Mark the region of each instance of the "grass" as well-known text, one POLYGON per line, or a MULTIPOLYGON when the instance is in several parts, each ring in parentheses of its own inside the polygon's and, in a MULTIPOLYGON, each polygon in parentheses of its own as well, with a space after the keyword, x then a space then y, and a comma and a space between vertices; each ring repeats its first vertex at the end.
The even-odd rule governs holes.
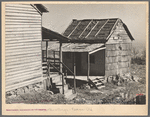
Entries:
POLYGON ((37 104, 111 104, 135 104, 135 100, 136 94, 141 94, 139 93, 145 94, 146 90, 146 70, 145 65, 142 65, 132 64, 131 69, 131 74, 141 78, 138 83, 133 81, 127 83, 123 83, 121 86, 117 86, 109 83, 106 83, 104 88, 97 90, 93 88, 89 89, 83 86, 81 88, 81 86, 77 88, 77 95, 75 99, 71 100, 69 100, 65 99, 64 95, 60 94, 55 94, 53 95, 48 92, 43 90, 39 91, 38 92, 33 90, 32 92, 20 95, 14 98, 6 98, 6 102, 7 104, 18 103, 37 104))

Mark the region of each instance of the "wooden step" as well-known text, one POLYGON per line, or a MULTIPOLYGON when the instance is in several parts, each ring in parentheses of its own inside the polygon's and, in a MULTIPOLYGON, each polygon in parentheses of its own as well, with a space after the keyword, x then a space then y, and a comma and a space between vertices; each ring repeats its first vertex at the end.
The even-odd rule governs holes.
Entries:
POLYGON ((44 70, 47 70, 47 66, 42 66, 43 71, 44 70))
POLYGON ((105 77, 103 76, 99 77, 91 79, 90 78, 90 83, 97 89, 99 89, 103 87, 105 87, 103 82, 105 79, 105 77))
POLYGON ((91 81, 96 82, 94 81, 104 80, 106 78, 94 78, 96 79, 91 79, 91 81))
POLYGON ((42 62, 42 66, 47 66, 47 62, 42 62))
POLYGON ((47 74, 47 70, 43 70, 43 74, 47 74))

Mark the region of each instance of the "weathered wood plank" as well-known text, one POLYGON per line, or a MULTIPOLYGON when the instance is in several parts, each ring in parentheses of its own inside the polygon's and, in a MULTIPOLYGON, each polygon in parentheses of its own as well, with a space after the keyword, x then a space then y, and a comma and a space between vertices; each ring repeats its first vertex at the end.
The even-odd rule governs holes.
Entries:
POLYGON ((33 9, 27 10, 29 9, 25 9, 21 8, 23 9, 18 9, 7 7, 6 6, 5 12, 14 13, 20 13, 33 14, 40 14, 38 12, 33 9))
POLYGON ((15 53, 17 52, 13 53, 7 53, 5 54, 6 58, 8 57, 15 56, 15 57, 24 55, 25 54, 32 54, 36 53, 38 57, 38 54, 40 56, 41 55, 41 51, 37 50, 33 50, 35 51, 24 51, 22 52, 23 51, 19 52, 15 53))
POLYGON ((41 65, 39 64, 35 65, 33 64, 32 66, 28 66, 28 69, 24 68, 20 68, 20 67, 12 69, 6 69, 6 72, 5 72, 8 77, 9 75, 8 80, 11 76, 12 77, 15 75, 24 73, 30 71, 37 69, 40 69, 41 67, 41 65))
POLYGON ((7 12, 6 10, 5 15, 7 16, 11 15, 12 17, 12 15, 17 16, 15 15, 23 16, 27 15, 28 16, 34 15, 35 16, 40 16, 40 14, 35 12, 28 12, 24 11, 26 12, 21 11, 13 12, 15 11, 11 11, 7 12))
POLYGON ((22 60, 10 62, 5 64, 6 66, 15 65, 22 64, 22 62, 27 63, 25 62, 30 62, 41 61, 41 58, 38 57, 33 59, 27 59, 29 58, 22 60))
POLYGON ((5 46, 6 48, 6 50, 15 49, 27 48, 27 47, 31 48, 36 47, 40 47, 40 43, 42 42, 36 42, 34 46, 32 43, 19 43, 13 44, 9 44, 5 46))
POLYGON ((21 21, 23 22, 5 22, 5 25, 23 25, 21 26, 28 25, 40 25, 42 23, 38 22, 29 22, 23 21, 25 22, 21 21))
POLYGON ((5 7, 12 7, 16 8, 14 7, 19 8, 17 7, 22 8, 28 8, 26 9, 30 8, 35 9, 29 4, 15 4, 17 3, 11 4, 7 3, 6 5, 5 3, 5 7))
POLYGON ((13 32, 11 31, 16 32, 22 31, 20 32, 29 31, 34 31, 32 30, 37 31, 41 31, 41 28, 6 28, 5 31, 8 32, 13 32))
POLYGON ((5 50, 5 52, 7 52, 6 56, 7 55, 10 53, 10 54, 13 53, 11 54, 15 53, 19 52, 17 53, 24 51, 33 51, 37 49, 38 50, 42 47, 38 45, 30 45, 29 47, 28 45, 28 49, 26 46, 15 47, 11 46, 13 47, 7 47, 5 50))
POLYGON ((29 43, 31 44, 32 43, 38 43, 40 40, 41 43, 41 39, 39 39, 39 41, 34 39, 35 40, 20 40, 14 41, 16 40, 10 41, 5 41, 5 44, 9 46, 14 45, 16 45, 16 43, 20 45, 20 44, 25 43, 25 45, 29 43))
POLYGON ((11 84, 22 82, 25 80, 30 80, 34 78, 34 77, 37 78, 35 77, 39 78, 37 77, 42 77, 42 75, 37 73, 38 72, 30 74, 27 75, 26 73, 26 76, 21 76, 11 79, 7 80, 6 82, 6 86, 13 85, 11 84))
POLYGON ((20 31, 16 32, 17 31, 7 32, 6 30, 5 34, 8 35, 12 35, 17 34, 15 35, 20 34, 20 35, 23 34, 21 35, 28 34, 35 34, 35 35, 39 33, 39 35, 41 31, 22 31, 18 32, 20 31))
POLYGON ((37 17, 33 16, 22 17, 18 16, 8 16, 10 17, 6 17, 5 20, 6 21, 14 21, 18 20, 23 21, 29 21, 27 20, 31 21, 34 21, 41 20, 41 17, 39 17, 35 16, 37 17))
POLYGON ((39 41, 43 40, 39 37, 41 36, 39 36, 35 38, 34 36, 32 37, 26 36, 28 37, 15 37, 17 38, 13 37, 9 37, 5 38, 5 42, 10 42, 19 41, 17 42, 24 41, 31 41, 29 40, 34 41, 39 41))
POLYGON ((27 86, 31 84, 37 83, 43 81, 45 79, 43 77, 39 77, 39 78, 34 79, 27 81, 26 81, 12 85, 6 86, 6 91, 8 91, 22 87, 27 86))
POLYGON ((39 52, 35 52, 24 54, 19 55, 21 54, 18 55, 10 56, 6 56, 5 59, 6 62, 10 60, 10 61, 14 59, 26 58, 29 57, 34 56, 38 57, 36 56, 41 55, 41 54, 40 50, 39 52))
POLYGON ((32 25, 31 24, 29 25, 5 25, 5 28, 40 28, 42 27, 38 24, 37 26, 36 24, 32 25))
MULTIPOLYGON (((26 78, 28 74, 30 76, 32 74, 42 75, 41 74, 40 72, 42 71, 41 68, 37 67, 38 68, 32 68, 31 70, 31 67, 29 72, 29 70, 25 72, 19 72, 19 74, 15 71, 17 74, 11 74, 13 75, 9 74, 5 76, 9 76, 7 80, 6 78, 6 81, 9 81, 13 79, 15 80, 16 79, 17 81, 17 77, 22 77, 26 76, 26 78)), ((11 73, 13 73, 12 71, 11 73)), ((21 71, 21 70, 20 69, 20 71, 21 71)), ((24 69, 24 71, 25 71, 25 70, 24 69)))
POLYGON ((19 26, 17 25, 21 26, 20 25, 22 26, 27 25, 41 25, 41 23, 40 22, 32 21, 28 22, 28 21, 14 22, 16 21, 12 22, 8 21, 10 22, 5 22, 6 27, 8 25, 14 25, 19 26))
MULTIPOLYGON (((38 59, 37 54, 32 54, 30 55, 30 54, 23 57, 21 56, 15 57, 10 57, 5 59, 6 64, 10 62, 23 61, 24 60, 31 59, 35 59, 36 61, 37 57, 38 59)), ((40 57, 39 56, 39 58, 40 58, 40 57)))
POLYGON ((10 6, 6 5, 5 9, 7 10, 11 10, 9 9, 13 10, 17 10, 28 11, 32 11, 36 12, 36 11, 33 7, 29 7, 25 8, 25 6, 21 6, 17 7, 15 6, 10 6))
POLYGON ((17 65, 19 64, 10 66, 5 66, 6 70, 9 69, 7 70, 12 69, 13 69, 21 67, 28 68, 30 66, 28 65, 33 65, 37 64, 40 65, 41 63, 41 61, 37 61, 33 62, 28 62, 24 63, 17 65))

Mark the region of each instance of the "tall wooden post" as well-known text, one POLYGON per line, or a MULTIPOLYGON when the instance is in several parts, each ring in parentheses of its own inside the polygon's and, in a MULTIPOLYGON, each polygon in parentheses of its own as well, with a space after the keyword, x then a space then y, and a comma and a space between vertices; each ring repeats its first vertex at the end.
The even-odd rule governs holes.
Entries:
POLYGON ((60 61, 60 71, 62 74, 62 63, 61 65, 62 61, 62 42, 60 41, 59 53, 60 61))
POLYGON ((75 80, 76 72, 76 66, 75 55, 75 51, 73 54, 73 59, 74 71, 74 90, 76 94, 76 78, 75 80))
MULTIPOLYGON (((47 59, 48 53, 48 41, 46 41, 46 52, 45 53, 47 65, 47 71, 49 66, 48 63, 47 59)), ((48 76, 47 79, 46 78, 43 82, 44 88, 46 91, 48 88, 48 83, 47 85, 48 80, 48 76)), ((48 72, 48 74, 49 74, 49 73, 48 72)))
POLYGON ((91 54, 87 53, 87 61, 88 59, 87 64, 87 79, 89 82, 90 70, 90 55, 91 54))
MULTIPOLYGON (((60 72, 62 73, 62 42, 60 41, 59 53, 60 61, 60 72)), ((64 74, 62 74, 62 89, 63 95, 64 93, 64 74)))

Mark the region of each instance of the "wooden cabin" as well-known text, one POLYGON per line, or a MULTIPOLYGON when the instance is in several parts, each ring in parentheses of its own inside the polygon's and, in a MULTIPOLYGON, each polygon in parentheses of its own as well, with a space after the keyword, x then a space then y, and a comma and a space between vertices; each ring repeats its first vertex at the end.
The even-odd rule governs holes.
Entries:
POLYGON ((71 40, 75 44, 69 44, 69 43, 62 46, 63 56, 63 61, 70 69, 75 70, 77 76, 110 76, 127 73, 129 72, 131 56, 130 57, 131 47, 131 43, 134 39, 131 34, 127 27, 122 21, 122 20, 118 18, 113 18, 115 19, 93 19, 77 20, 73 20, 72 22, 64 32, 63 35, 71 40))
POLYGON ((6 4, 5 7, 5 69, 5 75, 6 91, 8 91, 22 87, 33 84, 39 82, 43 80, 42 61, 41 49, 42 35, 42 29, 41 31, 42 25, 42 14, 49 11, 42 5, 40 4, 6 4))

